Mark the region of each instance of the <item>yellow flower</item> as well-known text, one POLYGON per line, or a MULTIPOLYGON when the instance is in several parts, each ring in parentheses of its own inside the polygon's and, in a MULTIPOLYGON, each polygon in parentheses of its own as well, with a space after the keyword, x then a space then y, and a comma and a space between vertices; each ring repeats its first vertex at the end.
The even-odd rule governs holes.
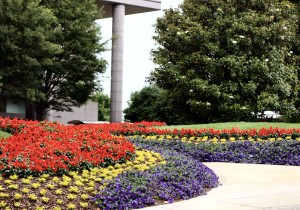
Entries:
POLYGON ((20 200, 22 197, 22 195, 18 193, 15 193, 14 197, 16 200, 20 200))
POLYGON ((54 189, 56 187, 52 184, 50 183, 45 186, 49 189, 54 189))
POLYGON ((52 180, 57 183, 61 180, 57 177, 53 177, 53 179, 52 180))
POLYGON ((68 200, 73 200, 77 198, 77 195, 72 194, 68 194, 67 197, 68 200))
POLYGON ((16 190, 20 187, 16 184, 12 184, 8 186, 8 188, 14 190, 16 190))
POLYGON ((41 185, 38 183, 34 183, 30 185, 35 189, 39 188, 41 185))
POLYGON ((42 177, 41 177, 37 180, 42 183, 46 182, 46 178, 42 177))
POLYGON ((76 186, 72 186, 69 188, 69 192, 74 193, 78 193, 79 191, 78 187, 76 186))
POLYGON ((16 207, 20 207, 21 205, 21 203, 19 202, 15 202, 14 205, 16 207))
POLYGON ((0 204, 0 208, 4 207, 8 204, 4 201, 1 201, 0 204))
POLYGON ((47 203, 49 202, 50 198, 46 197, 42 197, 42 202, 47 203))
POLYGON ((69 182, 67 181, 63 181, 58 183, 60 184, 60 185, 65 187, 69 185, 69 182))
POLYGON ((4 183, 8 185, 10 185, 12 182, 12 180, 5 180, 4 183))
POLYGON ((84 185, 80 180, 76 180, 75 183, 75 185, 80 186, 84 186, 84 185))
POLYGON ((14 174, 15 175, 10 175, 9 177, 10 179, 15 181, 16 180, 18 179, 18 175, 14 174))
POLYGON ((62 205, 63 204, 63 200, 59 199, 55 202, 59 205, 62 205))
POLYGON ((80 206, 83 208, 87 208, 88 207, 88 203, 84 202, 80 202, 80 206))
POLYGON ((47 191, 46 189, 41 189, 40 192, 41 195, 46 195, 47 191))
POLYGON ((29 179, 22 178, 22 183, 25 184, 30 184, 31 180, 29 179))
POLYGON ((56 195, 61 195, 62 193, 62 189, 57 189, 55 192, 56 195))
POLYGON ((35 201, 37 200, 37 196, 34 194, 30 194, 28 197, 30 200, 35 201))
POLYGON ((27 188, 24 188, 20 191, 26 194, 31 190, 27 188))
POLYGON ((75 205, 71 203, 67 205, 67 209, 70 210, 75 210, 76 209, 76 205, 75 205))
POLYGON ((86 200, 90 197, 89 196, 88 194, 81 194, 81 199, 86 200))
POLYGON ((46 179, 51 175, 48 174, 43 174, 40 176, 46 179))
POLYGON ((9 194, 0 192, 0 198, 9 198, 9 194))

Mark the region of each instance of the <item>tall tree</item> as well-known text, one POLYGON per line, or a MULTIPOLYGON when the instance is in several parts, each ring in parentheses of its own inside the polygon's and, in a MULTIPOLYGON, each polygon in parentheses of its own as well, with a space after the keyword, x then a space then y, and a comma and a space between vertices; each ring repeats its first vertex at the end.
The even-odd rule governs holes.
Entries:
POLYGON ((51 33, 53 25, 57 24, 57 20, 51 10, 41 5, 39 0, 4 0, 0 2, 0 76, 2 76, 0 81, 3 85, 0 95, 14 97, 24 99, 29 101, 36 100, 40 100, 45 97, 37 88, 42 83, 38 79, 38 75, 40 75, 43 66, 52 64, 52 58, 61 52, 60 46, 50 41, 51 33))
MULTIPOLYGON (((6 88, 12 95, 21 96, 30 104, 35 108, 36 116, 37 120, 43 120, 46 116, 47 110, 52 109, 60 111, 71 111, 71 106, 79 106, 85 103, 93 91, 97 88, 98 84, 96 80, 98 73, 102 73, 105 68, 106 62, 96 55, 105 50, 103 43, 99 43, 101 39, 99 26, 94 21, 100 17, 100 13, 96 5, 94 0, 88 0, 84 1, 78 0, 42 0, 40 1, 35 1, 39 7, 46 8, 53 16, 55 20, 50 25, 42 34, 44 38, 53 46, 58 46, 58 50, 37 66, 34 71, 30 71, 32 78, 22 86, 17 85, 23 83, 21 79, 15 80, 16 85, 13 92, 10 88, 6 88), (23 94, 29 90, 29 94, 23 94), (35 87, 31 89, 28 87, 35 87)), ((18 43, 18 48, 22 49, 25 58, 29 52, 34 51, 37 56, 44 56, 44 52, 37 47, 26 46, 27 41, 25 39, 22 45, 18 43)), ((44 24, 40 24, 32 27, 32 31, 37 31, 41 28, 45 28, 44 24)), ((19 30, 20 24, 15 24, 14 26, 19 33, 24 34, 19 30)), ((11 76, 18 71, 23 71, 23 67, 15 71, 10 71, 11 76)), ((8 43, 13 42, 13 36, 7 37, 8 43)), ((12 9, 13 17, 21 15, 12 9)), ((25 24, 20 25, 27 30, 27 21, 24 21, 25 24)), ((35 16, 43 16, 41 12, 36 12, 35 16)), ((3 25, 7 24, 10 28, 10 23, 4 21, 3 25)), ((7 84, 12 80, 8 78, 3 82, 8 81, 7 84)), ((22 0, 26 2, 33 0, 22 0)), ((8 2, 14 0, 4 0, 8 2)), ((16 49, 12 47, 12 52, 16 49)), ((49 49, 45 45, 44 48, 49 49)))
POLYGON ((293 3, 285 1, 273 0, 269 1, 263 0, 214 0, 208 1, 186 0, 178 8, 166 10, 163 17, 157 20, 155 41, 160 45, 152 51, 153 59, 158 66, 150 75, 149 80, 169 92, 169 96, 177 107, 190 118, 198 122, 243 120, 251 118, 251 112, 255 113, 270 110, 284 112, 295 111, 294 102, 298 91, 297 87, 298 82, 296 65, 293 58, 292 46, 296 36, 297 13, 293 3))

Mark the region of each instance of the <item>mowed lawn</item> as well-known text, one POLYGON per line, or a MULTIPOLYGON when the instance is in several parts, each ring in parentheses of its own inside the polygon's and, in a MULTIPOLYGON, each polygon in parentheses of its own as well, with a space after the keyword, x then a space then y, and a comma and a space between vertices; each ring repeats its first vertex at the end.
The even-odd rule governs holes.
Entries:
POLYGON ((0 131, 0 140, 2 137, 6 138, 10 136, 10 134, 2 131, 0 131))
POLYGON ((205 128, 224 129, 238 128, 243 129, 256 129, 273 127, 274 129, 275 127, 282 128, 300 128, 300 123, 292 123, 274 122, 228 122, 224 123, 218 123, 204 124, 186 125, 166 126, 161 127, 159 128, 173 129, 175 128, 180 129, 184 128, 185 129, 198 129, 205 128))

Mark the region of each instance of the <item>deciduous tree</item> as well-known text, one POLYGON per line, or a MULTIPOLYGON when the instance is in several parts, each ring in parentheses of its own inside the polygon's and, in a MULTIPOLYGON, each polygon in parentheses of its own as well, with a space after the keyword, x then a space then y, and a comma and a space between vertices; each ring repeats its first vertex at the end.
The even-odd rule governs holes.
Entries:
POLYGON ((2 94, 9 94, 17 98, 21 98, 34 107, 37 120, 43 120, 46 116, 47 110, 52 109, 60 111, 70 111, 72 106, 79 106, 86 102, 92 92, 97 88, 98 84, 96 80, 97 74, 103 72, 105 67, 105 61, 96 55, 104 50, 104 45, 101 43, 100 30, 94 21, 101 16, 94 0, 88 0, 84 1, 78 0, 2 0, 0 6, 1 27, 5 29, 0 31, 1 42, 6 43, 6 48, 2 48, 1 53, 1 70, 3 74, 3 83, 5 88, 2 94), (5 60, 3 59, 2 55, 5 55, 5 60))

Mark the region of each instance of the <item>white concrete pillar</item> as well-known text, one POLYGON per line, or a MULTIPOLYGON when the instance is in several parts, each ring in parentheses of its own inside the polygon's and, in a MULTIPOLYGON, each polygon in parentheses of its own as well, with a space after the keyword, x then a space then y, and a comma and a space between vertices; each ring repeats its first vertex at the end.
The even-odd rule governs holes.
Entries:
POLYGON ((122 122, 122 100, 123 78, 123 48, 124 43, 123 39, 124 35, 124 27, 125 9, 125 5, 121 4, 114 4, 112 10, 113 15, 112 34, 112 50, 111 73, 111 83, 110 116, 110 122, 122 122))

